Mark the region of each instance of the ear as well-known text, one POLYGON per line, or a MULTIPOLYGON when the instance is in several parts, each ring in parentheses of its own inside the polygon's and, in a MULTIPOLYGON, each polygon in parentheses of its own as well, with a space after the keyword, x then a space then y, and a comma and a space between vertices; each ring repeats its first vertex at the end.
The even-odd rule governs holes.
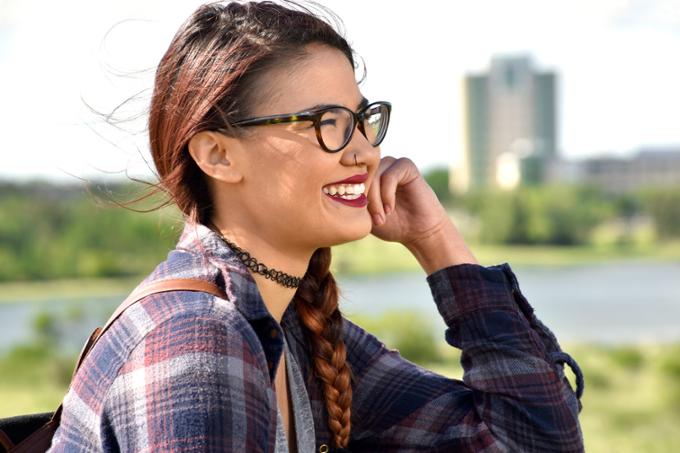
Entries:
POLYGON ((191 156, 202 171, 211 177, 217 180, 229 183, 239 182, 243 176, 236 163, 236 158, 241 145, 238 139, 211 131, 202 131, 197 133, 189 140, 188 149, 191 156))

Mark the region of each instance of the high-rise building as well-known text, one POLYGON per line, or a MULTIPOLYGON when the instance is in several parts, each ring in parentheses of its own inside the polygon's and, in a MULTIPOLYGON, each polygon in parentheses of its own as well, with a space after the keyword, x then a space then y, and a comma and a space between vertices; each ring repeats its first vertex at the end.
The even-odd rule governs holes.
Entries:
POLYGON ((557 75, 553 72, 540 72, 535 70, 530 56, 499 56, 492 58, 488 73, 466 75, 463 82, 464 151, 459 167, 453 170, 451 180, 451 189, 458 192, 488 187, 513 188, 520 184, 539 184, 544 181, 546 162, 557 154, 557 75))

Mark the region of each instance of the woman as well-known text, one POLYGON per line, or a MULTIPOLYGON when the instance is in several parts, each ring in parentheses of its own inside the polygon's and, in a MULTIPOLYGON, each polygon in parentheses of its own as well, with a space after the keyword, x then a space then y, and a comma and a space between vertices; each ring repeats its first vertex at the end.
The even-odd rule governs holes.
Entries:
POLYGON ((333 451, 578 452, 584 450, 578 418, 583 382, 578 366, 560 347, 552 333, 534 315, 508 265, 480 266, 411 160, 380 156, 379 145, 388 127, 390 104, 365 100, 357 85, 352 48, 328 23, 301 7, 263 3, 204 4, 182 25, 157 68, 149 121, 150 146, 161 184, 187 218, 177 246, 144 282, 186 277, 210 280, 225 290, 229 300, 199 292, 179 291, 151 295, 129 308, 102 337, 83 363, 64 401, 63 417, 50 451, 115 451, 316 452, 333 451), (417 366, 341 315, 336 284, 330 272, 330 246, 360 239, 370 234, 405 245, 425 270, 435 303, 447 325, 446 342, 462 350, 463 381, 450 379, 417 366), (576 395, 562 372, 565 361, 574 367, 578 381, 576 395))

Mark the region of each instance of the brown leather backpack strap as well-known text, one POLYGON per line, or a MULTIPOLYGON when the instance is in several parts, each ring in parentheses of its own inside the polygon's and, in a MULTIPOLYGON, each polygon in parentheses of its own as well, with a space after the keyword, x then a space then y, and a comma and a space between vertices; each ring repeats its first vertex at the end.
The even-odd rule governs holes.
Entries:
POLYGON ((205 280, 186 278, 179 279, 171 279, 152 282, 153 283, 138 286, 117 308, 103 327, 95 329, 81 351, 73 373, 74 377, 82 362, 93 346, 114 321, 128 308, 145 297, 156 293, 179 290, 182 291, 195 291, 206 292, 228 300, 226 293, 220 288, 214 284, 205 280))
POLYGON ((97 326, 93 331, 81 350, 72 373, 72 381, 76 373, 80 366, 82 361, 101 334, 101 328, 97 326))
POLYGON ((146 296, 157 293, 177 290, 206 292, 227 300, 227 294, 220 288, 211 282, 204 280, 188 278, 179 278, 177 279, 172 279, 157 281, 137 287, 123 302, 114 312, 106 323, 101 329, 100 335, 104 333, 113 322, 129 307, 146 296))
POLYGON ((3 432, 5 431, 0 430, 0 445, 4 450, 2 451, 9 451, 15 445, 13 441, 3 432))
POLYGON ((42 453, 47 451, 51 445, 53 437, 59 425, 59 420, 52 418, 52 419, 33 432, 26 438, 8 450, 8 453, 42 453))
MULTIPOLYGON (((186 278, 182 279, 168 279, 138 286, 118 307, 103 327, 95 329, 81 351, 73 371, 73 378, 89 352, 103 334, 110 326, 127 308, 149 295, 157 293, 177 290, 186 291, 197 291, 206 292, 225 299, 229 299, 224 291, 214 284, 205 280, 186 278)), ((48 422, 10 450, 13 453, 27 453, 44 452, 49 448, 54 434, 59 425, 63 408, 61 403, 48 422)))

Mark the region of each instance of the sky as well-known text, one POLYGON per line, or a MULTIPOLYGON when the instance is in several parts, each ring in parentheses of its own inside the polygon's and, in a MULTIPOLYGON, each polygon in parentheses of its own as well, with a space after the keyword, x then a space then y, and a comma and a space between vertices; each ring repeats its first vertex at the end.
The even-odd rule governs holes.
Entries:
MULTIPOLYGON (((571 160, 602 153, 627 155, 640 148, 680 145, 680 0, 478 0, 472 1, 322 0, 343 21, 345 36, 366 64, 367 76, 359 87, 370 100, 389 100, 393 106, 389 132, 381 147, 382 155, 411 158, 422 170, 456 163, 462 150, 462 80, 467 73, 485 71, 493 55, 531 55, 537 69, 555 71, 559 73, 558 140, 561 155, 571 160)), ((86 178, 141 176, 152 175, 143 114, 151 94, 153 71, 178 27, 201 1, 87 0, 57 1, 0 0, 0 179, 46 178, 68 182, 86 178), (116 128, 107 124, 87 106, 105 113, 139 91, 122 115, 143 115, 116 128)))

